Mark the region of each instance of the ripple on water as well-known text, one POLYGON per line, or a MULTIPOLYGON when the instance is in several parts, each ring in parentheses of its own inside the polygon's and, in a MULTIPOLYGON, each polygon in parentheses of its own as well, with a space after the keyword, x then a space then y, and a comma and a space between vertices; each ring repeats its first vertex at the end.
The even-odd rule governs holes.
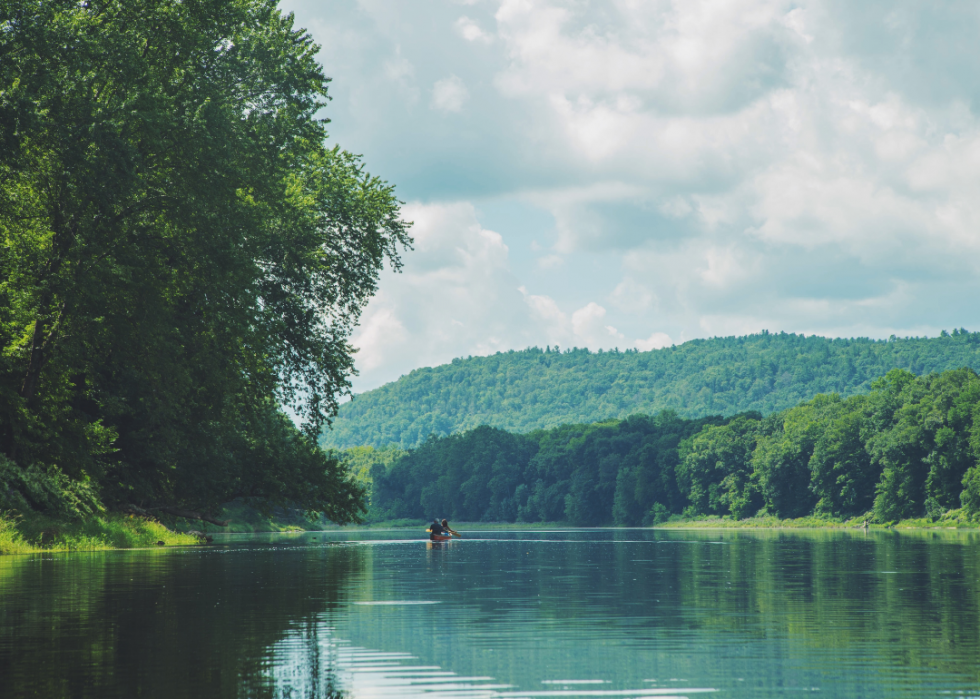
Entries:
POLYGON ((382 697, 397 699, 524 699, 551 697, 655 697, 666 699, 718 691, 711 688, 649 688, 606 688, 612 681, 604 679, 557 679, 539 681, 544 689, 522 689, 509 684, 499 683, 491 676, 462 676, 436 665, 416 664, 419 659, 407 653, 380 651, 356 646, 333 635, 333 628, 322 626, 316 632, 317 658, 310 659, 310 636, 306 633, 297 633, 278 643, 273 653, 272 676, 279 696, 331 696, 329 689, 351 699, 382 697), (311 663, 327 671, 313 672, 305 665, 311 663))

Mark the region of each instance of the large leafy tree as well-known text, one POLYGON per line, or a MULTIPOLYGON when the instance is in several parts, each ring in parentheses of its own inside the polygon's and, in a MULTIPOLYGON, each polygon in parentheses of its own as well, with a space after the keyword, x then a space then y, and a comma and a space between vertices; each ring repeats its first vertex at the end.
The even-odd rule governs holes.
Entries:
POLYGON ((313 57, 318 47, 269 0, 5 0, 0 12, 0 449, 22 467, 57 469, 74 479, 96 482, 109 503, 207 508, 234 496, 296 502, 344 521, 356 517, 362 494, 338 463, 315 450, 311 439, 334 413, 354 368, 348 338, 386 260, 399 267, 398 249, 410 243, 392 188, 364 172, 358 157, 326 145, 326 124, 316 116, 327 100, 327 79, 313 57), (299 436, 277 406, 286 404, 302 419, 306 434, 299 436))
POLYGON ((893 371, 875 386, 890 422, 869 439, 868 447, 873 459, 881 466, 882 476, 877 486, 874 505, 876 516, 882 521, 891 521, 923 514, 933 514, 958 506, 962 488, 970 485, 964 478, 970 468, 976 465, 978 455, 969 441, 971 431, 975 429, 976 406, 980 403, 980 380, 971 369, 962 369, 918 378, 893 371))
POLYGON ((838 515, 854 515, 865 513, 871 509, 876 485, 881 471, 873 463, 865 447, 864 434, 867 430, 867 414, 874 409, 874 403, 865 396, 854 396, 840 403, 840 411, 829 410, 823 416, 824 427, 816 441, 809 462, 811 477, 810 488, 818 499, 814 509, 817 513, 838 515))
POLYGON ((694 513, 729 514, 740 519, 754 514, 761 504, 757 485, 753 481, 752 456, 758 437, 761 416, 757 413, 748 413, 735 417, 725 425, 709 425, 682 445, 682 458, 677 470, 678 482, 692 504, 694 513))

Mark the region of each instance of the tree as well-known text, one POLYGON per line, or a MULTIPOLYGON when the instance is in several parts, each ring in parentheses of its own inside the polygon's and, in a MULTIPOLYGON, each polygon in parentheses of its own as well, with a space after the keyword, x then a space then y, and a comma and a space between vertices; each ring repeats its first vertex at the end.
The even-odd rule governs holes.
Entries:
POLYGON ((919 378, 893 377, 900 380, 876 384, 876 390, 884 396, 892 420, 869 441, 869 451, 882 468, 882 476, 876 490, 875 511, 879 521, 890 521, 922 515, 927 508, 934 514, 958 506, 966 472, 977 462, 969 437, 975 409, 980 400, 980 380, 971 369, 962 369, 919 378))
POLYGON ((865 396, 856 396, 844 401, 840 415, 829 416, 822 432, 816 440, 809 464, 812 490, 817 499, 814 512, 836 515, 853 515, 866 512, 872 508, 874 489, 881 472, 873 463, 865 447, 864 438, 868 402, 865 396))
POLYGON ((817 502, 811 484, 811 459, 817 442, 829 423, 843 409, 839 394, 817 395, 810 401, 771 417, 770 421, 772 428, 765 437, 760 438, 756 451, 753 456, 753 463, 768 512, 784 518, 801 517, 810 513, 817 502))
POLYGON ((696 513, 723 515, 730 514, 738 520, 753 514, 761 503, 756 485, 752 480, 752 456, 760 425, 758 413, 734 417, 728 424, 706 427, 681 447, 682 458, 677 470, 678 482, 682 491, 686 493, 696 513))
POLYGON ((644 352, 592 352, 579 348, 564 350, 531 348, 478 357, 458 358, 441 366, 420 368, 391 383, 368 392, 343 406, 331 430, 323 434, 324 444, 340 448, 362 445, 416 447, 432 432, 445 436, 484 424, 519 432, 558 427, 563 424, 585 424, 637 414, 654 415, 668 408, 686 419, 756 410, 768 415, 790 409, 818 394, 837 393, 844 397, 868 393, 873 381, 895 367, 919 373, 950 370, 965 366, 980 370, 980 333, 962 333, 945 338, 901 338, 896 340, 836 339, 788 334, 764 334, 690 341, 678 346, 644 352))
POLYGON ((335 459, 313 453, 310 440, 333 415, 354 371, 349 336, 386 260, 399 267, 398 249, 411 243, 391 187, 367 174, 356 156, 325 145, 326 124, 315 116, 327 100, 327 81, 314 57, 318 47, 268 0, 8 0, 0 10, 0 225, 4 243, 0 252, 0 448, 20 465, 47 464, 76 479, 96 481, 108 503, 209 508, 234 496, 288 500, 303 507, 356 517, 360 492, 335 459), (289 405, 305 421, 302 439, 278 416, 278 405, 289 405), (329 488, 321 480, 321 471, 331 472, 329 488))

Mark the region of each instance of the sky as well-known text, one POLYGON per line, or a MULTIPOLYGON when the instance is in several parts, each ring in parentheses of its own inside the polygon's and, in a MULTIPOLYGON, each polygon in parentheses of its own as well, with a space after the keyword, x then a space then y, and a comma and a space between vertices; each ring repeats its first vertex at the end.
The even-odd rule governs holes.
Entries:
POLYGON ((368 171, 394 185, 415 240, 398 275, 387 269, 351 340, 357 349, 354 392, 368 391, 419 367, 530 346, 657 349, 697 338, 781 331, 839 337, 935 336, 943 329, 980 327, 980 2, 716 0, 284 0, 281 4, 321 47, 318 57, 331 79, 330 141, 363 157, 368 171))

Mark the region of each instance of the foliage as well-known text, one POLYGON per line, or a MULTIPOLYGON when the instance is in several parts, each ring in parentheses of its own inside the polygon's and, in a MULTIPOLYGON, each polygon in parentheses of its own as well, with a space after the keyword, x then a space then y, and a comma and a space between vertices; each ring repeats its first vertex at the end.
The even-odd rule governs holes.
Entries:
POLYGON ((193 545, 199 542, 197 537, 172 531, 157 521, 118 513, 90 515, 82 519, 68 520, 32 513, 25 516, 0 512, 0 554, 26 553, 36 551, 56 551, 99 550, 129 548, 144 548, 155 546, 162 541, 164 545, 193 545))
POLYGON ((384 518, 413 517, 429 519, 436 515, 464 521, 566 521, 578 525, 606 524, 615 513, 616 524, 639 526, 656 503, 677 512, 683 503, 674 475, 680 441, 694 434, 702 425, 720 420, 684 420, 668 410, 654 417, 639 415, 619 421, 589 425, 569 425, 521 436, 485 426, 463 434, 432 438, 394 463, 387 473, 376 476, 372 498, 378 515, 384 518))
POLYGON ((44 511, 63 519, 74 520, 102 512, 103 508, 91 482, 72 480, 55 466, 42 467, 38 465, 22 468, 0 454, 0 509, 24 512, 44 511))
POLYGON ((435 516, 472 521, 562 521, 579 526, 659 524, 679 515, 771 522, 777 520, 832 521, 873 519, 882 524, 915 518, 953 522, 980 512, 980 378, 971 368, 918 377, 904 370, 894 370, 872 384, 871 393, 843 399, 837 394, 822 395, 765 418, 758 413, 745 413, 726 418, 685 419, 670 411, 596 423, 567 425, 520 435, 487 426, 446 437, 430 437, 422 446, 402 454, 389 467, 375 471, 372 517, 430 519, 435 516))
POLYGON ((426 513, 435 512, 454 520, 477 521, 514 520, 518 512, 515 491, 534 447, 533 440, 489 427, 480 427, 466 434, 431 439, 416 450, 409 452, 395 463, 387 473, 376 472, 372 501, 378 519, 427 518, 426 513))
POLYGON ((385 472, 396 461, 407 453, 403 450, 390 446, 378 449, 368 446, 348 448, 339 455, 350 473, 358 482, 369 486, 373 481, 372 473, 378 473, 378 466, 385 472))
POLYGON ((881 431, 869 441, 869 452, 882 469, 882 476, 877 487, 874 508, 879 521, 899 520, 921 514, 928 498, 935 501, 934 509, 947 510, 959 505, 964 476, 970 467, 977 464, 977 452, 971 446, 969 439, 980 398, 980 380, 972 370, 960 370, 916 379, 908 374, 892 372, 875 386, 886 399, 885 410, 891 413, 889 428, 881 431))
POLYGON ((392 188, 366 173, 357 156, 326 146, 326 123, 315 116, 327 101, 327 79, 313 57, 319 47, 269 0, 7 0, 0 7, 0 400, 0 451, 23 470, 21 494, 28 501, 52 483, 86 484, 110 506, 128 504, 208 509, 236 497, 287 501, 347 522, 357 518, 362 494, 336 459, 318 454, 311 442, 348 391, 353 362, 348 338, 386 260, 399 267, 398 249, 410 243, 392 188), (287 405, 304 420, 304 437, 281 415, 278 405, 287 405))
POLYGON ((30 544, 23 540, 23 536, 16 526, 16 519, 3 511, 0 511, 0 555, 22 553, 26 553, 32 550, 30 544))
POLYGON ((739 520, 756 511, 760 503, 757 486, 752 480, 752 456, 758 435, 761 416, 756 413, 737 417, 724 425, 707 426, 684 444, 682 461, 677 470, 677 480, 682 492, 686 493, 694 512, 722 515, 730 514, 739 520))
POLYGON ((809 464, 811 479, 810 486, 816 501, 814 509, 817 513, 850 514, 867 512, 872 507, 875 484, 880 476, 880 471, 872 462, 863 442, 866 429, 868 402, 864 396, 855 396, 828 407, 823 428, 815 441, 809 464))
POLYGON ((646 352, 629 351, 593 352, 583 349, 535 348, 453 360, 450 364, 415 370, 399 380, 363 394, 342 406, 332 429, 321 436, 321 443, 332 448, 396 445, 404 449, 421 445, 432 434, 443 436, 485 424, 510 431, 549 429, 567 423, 591 423, 638 413, 654 414, 668 408, 687 418, 752 411, 766 415, 792 407, 821 393, 836 393, 843 397, 869 392, 873 380, 898 367, 920 375, 965 367, 980 370, 980 334, 956 330, 937 338, 911 338, 880 341, 865 339, 836 339, 780 333, 696 340, 674 347, 646 352))
POLYGON ((961 496, 961 500, 963 508, 968 514, 972 516, 980 514, 980 466, 974 466, 965 473, 962 483, 964 487, 961 496))

